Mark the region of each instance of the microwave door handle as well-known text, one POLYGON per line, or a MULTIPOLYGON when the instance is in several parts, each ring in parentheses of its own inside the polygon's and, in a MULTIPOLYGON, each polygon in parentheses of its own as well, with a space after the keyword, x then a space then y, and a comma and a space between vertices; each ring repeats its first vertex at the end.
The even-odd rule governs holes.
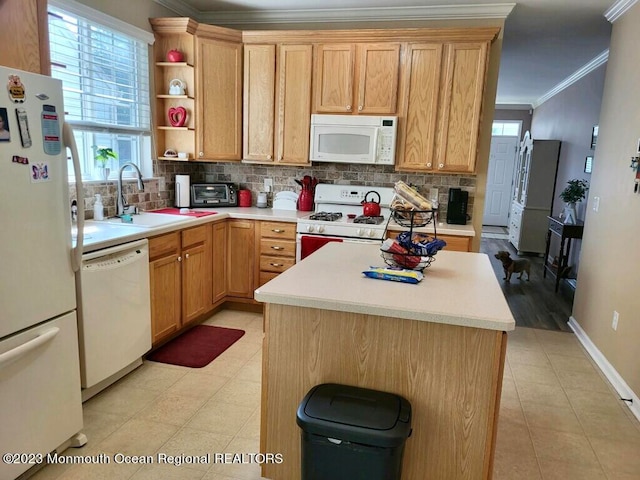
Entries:
POLYGON ((378 149, 379 135, 381 127, 376 127, 374 131, 374 146, 373 157, 374 163, 378 163, 378 149))

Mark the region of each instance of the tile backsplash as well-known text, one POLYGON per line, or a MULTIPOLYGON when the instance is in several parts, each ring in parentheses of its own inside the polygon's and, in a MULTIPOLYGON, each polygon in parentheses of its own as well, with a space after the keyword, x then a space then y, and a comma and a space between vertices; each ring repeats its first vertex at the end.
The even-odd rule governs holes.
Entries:
MULTIPOLYGON (((356 184, 374 187, 379 186, 392 187, 396 181, 401 180, 416 187, 421 194, 428 196, 430 188, 438 188, 440 208, 440 217, 445 219, 449 188, 458 187, 469 192, 469 200, 468 213, 472 212, 476 186, 476 179, 474 175, 457 175, 395 172, 393 166, 381 166, 326 163, 307 167, 294 167, 261 165, 238 163, 192 163, 168 161, 154 162, 154 178, 145 180, 145 192, 138 192, 135 180, 124 181, 123 188, 128 203, 137 205, 141 211, 174 206, 175 174, 188 174, 191 178, 191 183, 204 182, 233 182, 241 188, 251 190, 255 205, 257 193, 264 190, 264 178, 273 179, 273 193, 288 190, 298 192, 301 188, 293 181, 307 175, 318 177, 319 183, 347 184, 356 184)), ((116 212, 116 182, 111 180, 104 182, 88 182, 84 184, 84 199, 85 219, 93 218, 93 206, 96 193, 102 195, 106 216, 113 216, 116 212)), ((71 186, 70 198, 77 198, 75 187, 71 186)))

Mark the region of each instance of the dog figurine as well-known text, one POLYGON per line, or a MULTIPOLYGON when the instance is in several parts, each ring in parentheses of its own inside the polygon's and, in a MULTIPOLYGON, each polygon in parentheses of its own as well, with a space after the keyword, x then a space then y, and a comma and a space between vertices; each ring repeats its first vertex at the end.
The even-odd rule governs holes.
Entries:
POLYGON ((504 279, 509 283, 513 273, 520 273, 518 279, 522 280, 522 275, 525 271, 527 274, 527 282, 530 278, 530 261, 526 259, 511 259, 509 251, 500 251, 493 256, 501 261, 503 266, 505 276, 504 279))

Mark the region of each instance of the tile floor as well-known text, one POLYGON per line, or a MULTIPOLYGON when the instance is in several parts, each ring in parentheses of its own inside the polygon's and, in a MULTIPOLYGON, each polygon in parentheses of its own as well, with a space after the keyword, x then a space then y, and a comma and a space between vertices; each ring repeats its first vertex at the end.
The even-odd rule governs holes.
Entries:
MULTIPOLYGON (((618 398, 571 333, 520 328, 509 335, 496 452, 494 480, 621 479, 640 479, 640 425, 618 398)), ((157 453, 199 455, 209 452, 258 452, 261 361, 262 316, 257 314, 227 310, 217 314, 205 323, 245 329, 247 334, 216 360, 200 370, 149 362, 84 404, 85 431, 90 441, 83 449, 68 449, 64 455, 87 455, 123 453, 134 455, 153 455, 157 453)), ((102 479, 107 480, 212 480, 261 479, 257 465, 212 464, 208 465, 117 465, 112 462, 108 465, 49 465, 32 476, 34 480, 102 479)))

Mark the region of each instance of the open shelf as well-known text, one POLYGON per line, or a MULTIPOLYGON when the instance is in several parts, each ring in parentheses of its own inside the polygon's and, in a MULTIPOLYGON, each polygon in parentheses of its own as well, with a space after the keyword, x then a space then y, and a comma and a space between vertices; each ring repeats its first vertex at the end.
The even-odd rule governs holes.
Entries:
POLYGON ((193 64, 191 64, 187 62, 156 62, 155 65, 161 67, 193 67, 193 64))
POLYGON ((185 131, 194 130, 194 128, 190 127, 185 127, 187 126, 182 127, 166 126, 158 126, 155 128, 157 128, 161 130, 166 130, 181 131, 185 131))
POLYGON ((156 98, 161 99, 187 99, 194 100, 194 96, 184 95, 179 95, 163 94, 160 94, 156 95, 156 98))

